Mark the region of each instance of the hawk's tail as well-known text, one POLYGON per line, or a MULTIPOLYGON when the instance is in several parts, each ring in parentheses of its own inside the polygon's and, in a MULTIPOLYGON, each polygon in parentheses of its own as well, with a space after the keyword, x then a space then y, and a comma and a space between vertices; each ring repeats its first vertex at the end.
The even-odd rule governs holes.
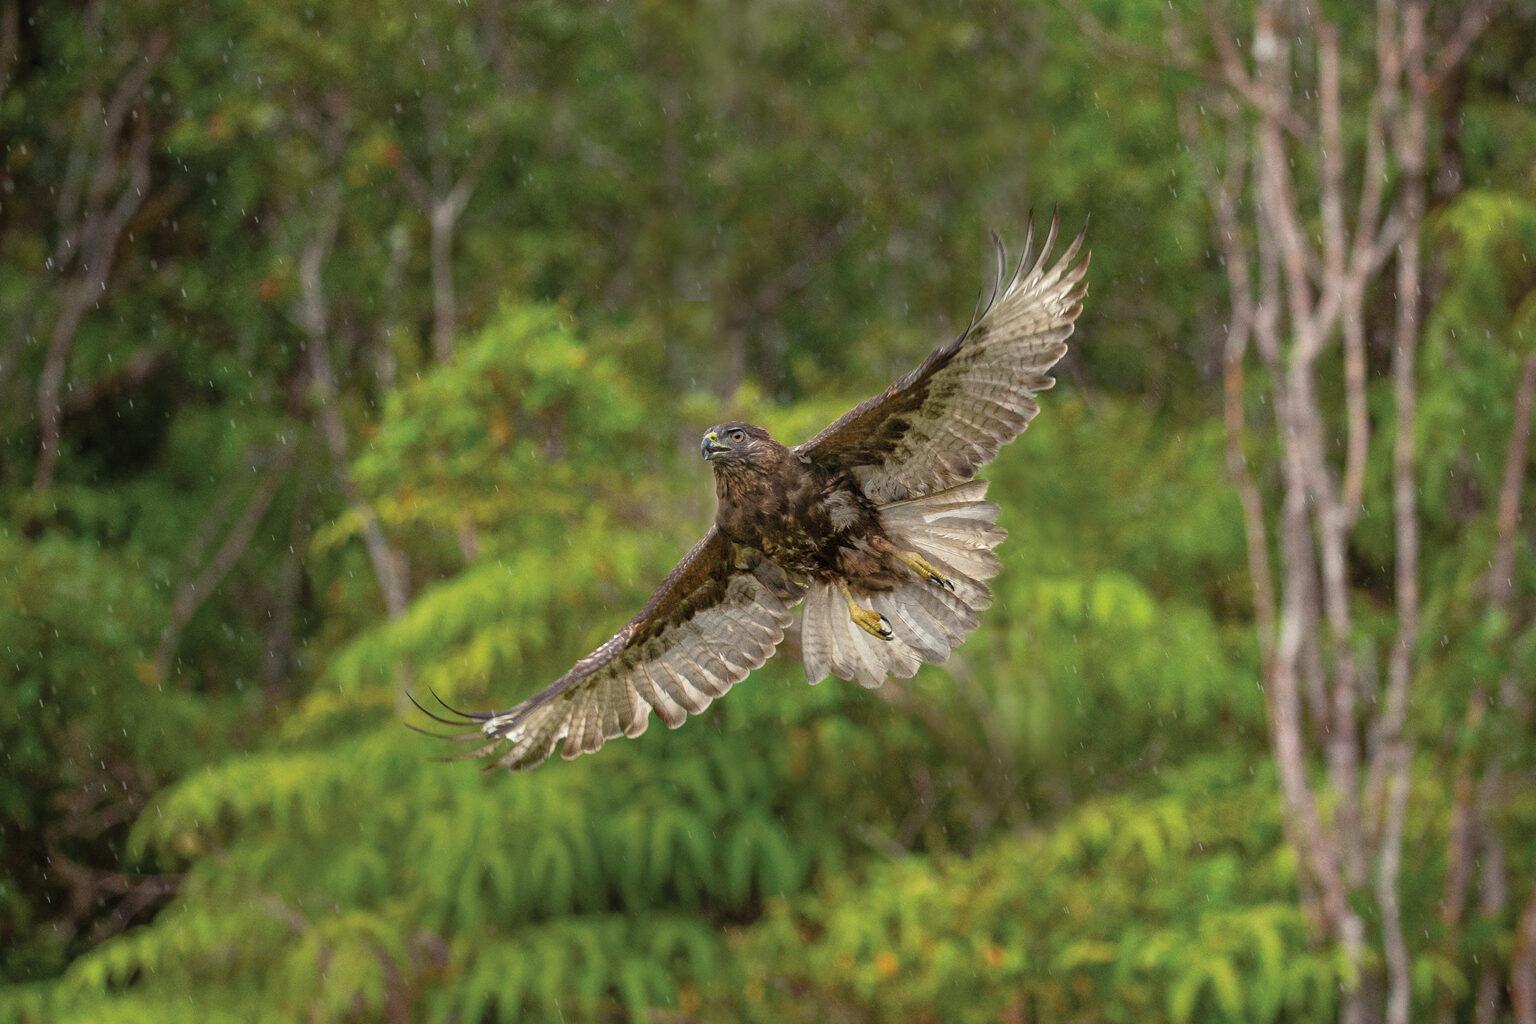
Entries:
POLYGON ((881 513, 885 532, 898 547, 918 554, 953 583, 953 591, 916 578, 894 590, 874 593, 853 592, 854 600, 883 614, 895 637, 886 641, 867 634, 851 620, 846 602, 835 584, 814 583, 806 593, 802 621, 802 647, 807 680, 814 684, 832 674, 870 688, 880 685, 888 673, 905 679, 915 674, 921 662, 942 663, 977 625, 979 613, 991 605, 991 593, 983 581, 997 575, 1001 562, 992 551, 1007 535, 996 523, 998 507, 985 499, 986 481, 973 480, 944 491, 883 506, 881 513))

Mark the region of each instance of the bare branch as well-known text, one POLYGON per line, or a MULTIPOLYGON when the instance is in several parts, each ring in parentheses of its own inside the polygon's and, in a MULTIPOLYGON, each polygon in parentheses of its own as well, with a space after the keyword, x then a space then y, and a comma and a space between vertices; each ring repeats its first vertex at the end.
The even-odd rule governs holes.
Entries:
POLYGON ((1324 262, 1327 278, 1334 282, 1342 281, 1345 272, 1346 246, 1343 194, 1344 188, 1344 150, 1340 87, 1340 61, 1338 28, 1318 14, 1314 18, 1314 32, 1317 38, 1319 94, 1318 113, 1319 129, 1320 201, 1324 227, 1324 262))
POLYGON ((1497 505, 1494 552, 1487 581, 1490 604, 1496 609, 1507 612, 1514 594, 1516 543, 1521 501, 1527 479, 1526 468, 1529 460, 1533 413, 1536 409, 1536 353, 1524 359, 1513 406, 1513 418, 1497 505))
MULTIPOLYGON (((1422 279, 1419 232, 1424 213, 1427 103, 1423 88, 1411 88, 1395 138, 1404 180, 1400 204, 1406 221, 1397 258, 1397 316, 1392 372, 1396 417, 1393 457, 1394 574, 1398 633, 1390 654, 1380 753, 1386 785, 1377 893, 1382 915, 1383 942, 1388 976, 1386 1024, 1407 1024, 1410 1011, 1411 985, 1409 957, 1404 939, 1398 889, 1402 838, 1410 784, 1411 741, 1406 733, 1407 707, 1419 632, 1419 538, 1416 469, 1417 387, 1415 365, 1419 340, 1422 279)), ((1402 44, 1404 67, 1410 83, 1423 82, 1426 9, 1425 0, 1408 0, 1403 9, 1402 44)))
POLYGON ((1269 94, 1249 75, 1227 29, 1221 12, 1212 3, 1208 12, 1212 25, 1217 27, 1212 33, 1221 60, 1214 64, 1202 59, 1186 42, 1184 33, 1172 30, 1164 34, 1169 46, 1160 49, 1136 43, 1110 30, 1077 0, 1067 0, 1065 6, 1082 32, 1104 51, 1122 60, 1194 74, 1213 85, 1226 85, 1258 110, 1267 112, 1277 118, 1286 131, 1301 139, 1310 135, 1310 128, 1280 97, 1269 94))
POLYGON ((20 7, 17 0, 0 0, 0 104, 2 104, 10 83, 11 75, 19 53, 20 17, 20 7))
POLYGON ((301 468, 298 474, 298 494, 292 512, 286 550, 278 576, 270 625, 267 631, 262 662, 263 691, 269 701, 275 698, 280 685, 292 662, 295 639, 295 622, 304 580, 304 554, 311 528, 313 493, 309 475, 301 468))
POLYGON ((1516 930, 1514 950, 1511 957, 1509 988, 1514 1016, 1516 1024, 1536 1024, 1536 887, 1534 885, 1521 913, 1516 930))
MULTIPOLYGON (((1211 26, 1211 36, 1218 53, 1220 77, 1235 93, 1249 102, 1261 115, 1274 121, 1277 126, 1298 139, 1311 137, 1312 129, 1292 108, 1286 96, 1273 79, 1267 80, 1261 68, 1257 75, 1250 75, 1234 41, 1234 37, 1218 4, 1209 0, 1205 6, 1206 16, 1211 26)), ((1278 44, 1273 28, 1261 24, 1258 32, 1266 37, 1256 41, 1255 50, 1262 60, 1269 58, 1264 55, 1269 43, 1278 44)))
POLYGON ((270 465, 251 493, 244 509, 211 559, 193 577, 182 584, 173 601, 169 618, 161 633, 155 658, 155 678, 162 680, 168 678, 181 634, 196 613, 216 591, 226 577, 242 559, 294 460, 297 447, 284 439, 275 446, 270 465))
POLYGON ((1067 0, 1064 5, 1082 32, 1102 50, 1118 58, 1140 64, 1196 73, 1208 78, 1217 77, 1210 68, 1203 67, 1193 53, 1185 49, 1160 49, 1136 43, 1108 29, 1103 22, 1086 9, 1079 0, 1067 0))
MULTIPOLYGON (((397 169, 401 181, 408 193, 425 214, 429 225, 429 249, 433 297, 433 316, 432 339, 434 354, 439 361, 446 361, 452 356, 457 326, 457 296, 453 276, 453 248, 458 223, 495 150, 495 140, 488 138, 481 145, 451 187, 439 184, 429 184, 407 156, 402 159, 397 169)), ((431 157, 434 167, 434 180, 447 177, 446 159, 440 151, 441 142, 437 140, 438 132, 434 131, 431 157)))
POLYGON ((1239 119, 1230 116, 1226 150, 1226 170, 1220 174, 1205 156, 1197 116, 1187 100, 1179 105, 1179 120, 1187 148, 1194 159, 1203 184, 1212 201, 1218 245, 1232 298, 1223 351, 1223 401, 1227 473, 1237 491, 1242 511, 1250 579, 1253 591, 1261 661, 1266 678, 1273 670, 1276 616, 1274 590, 1261 495, 1251 472, 1246 453, 1247 429, 1244 363, 1255 320, 1253 292, 1249 275, 1250 258, 1244 246, 1239 217, 1240 196, 1246 176, 1247 160, 1239 119))
POLYGON ((402 153, 399 162, 396 166, 396 174, 407 193, 416 204, 424 209, 430 209, 434 204, 433 190, 416 166, 408 153, 402 153))
POLYGON ((1308 615, 1303 602, 1308 586, 1297 578, 1310 572, 1310 542, 1305 503, 1305 485, 1300 479, 1296 455, 1281 455, 1287 481, 1280 533, 1283 569, 1287 577, 1282 596, 1273 673, 1268 681, 1270 733, 1285 806, 1301 843, 1298 851, 1317 881, 1327 919, 1351 964, 1359 964, 1365 950, 1364 924, 1350 903, 1335 844, 1325 835, 1308 773, 1296 673, 1308 615))
MULTIPOLYGON (((73 256, 75 247, 70 234, 76 230, 79 209, 102 107, 100 69, 94 62, 85 69, 79 116, 76 120, 74 134, 58 191, 55 217, 60 236, 54 255, 56 265, 63 268, 73 256)), ((89 0, 81 13, 81 35, 87 46, 97 50, 101 48, 103 3, 99 0, 89 0)))
MULTIPOLYGON (((87 169, 88 135, 81 134, 73 147, 60 200, 60 237, 57 266, 79 265, 76 276, 62 285, 61 308, 53 325, 37 386, 36 404, 41 436, 32 489, 39 492, 51 486, 59 451, 62 410, 60 395, 75 338, 88 311, 100 300, 112 271, 121 234, 143 203, 148 189, 153 130, 136 109, 148 80, 169 50, 169 37, 157 32, 120 80, 103 113, 98 96, 89 92, 86 105, 92 132, 98 118, 101 122, 96 166, 83 200, 77 194, 87 169), (134 122, 126 156, 119 154, 119 138, 130 119, 134 122), (111 190, 119 183, 125 166, 128 174, 114 202, 109 203, 111 190), (83 201, 77 221, 74 212, 83 201)), ((99 29, 100 8, 94 5, 86 11, 87 27, 99 29)))
POLYGON ((171 361, 165 352, 141 348, 123 361, 120 368, 74 389, 68 397, 62 400, 62 411, 66 416, 80 414, 103 402, 122 396, 144 386, 162 373, 171 361))
POLYGON ((150 176, 150 152, 153 136, 145 118, 137 122, 128 158, 129 177, 112 209, 87 215, 87 224, 95 225, 80 233, 92 241, 85 249, 80 274, 66 290, 63 308, 53 328, 37 388, 37 407, 40 425, 39 453, 32 489, 43 492, 51 485, 59 452, 61 411, 60 395, 73 343, 86 314, 104 292, 113 267, 118 242, 128 222, 143 202, 150 176))
MULTIPOLYGON (((339 232, 342 194, 340 179, 333 175, 318 203, 318 221, 303 246, 299 260, 300 293, 294 317, 305 333, 306 369, 313 396, 314 415, 339 485, 360 522, 363 539, 389 618, 402 617, 410 600, 405 561, 392 547, 376 514, 364 499, 349 470, 350 445, 340 409, 340 388, 329 350, 329 307, 322 274, 339 232)), ((345 143, 347 123, 339 116, 321 131, 325 146, 335 164, 345 143)))
POLYGON ((97 240, 95 233, 101 228, 99 213, 120 176, 123 164, 118 150, 125 125, 131 117, 138 117, 138 103, 152 74, 169 51, 169 36, 156 32, 143 47, 127 45, 128 66, 104 108, 96 84, 88 85, 57 203, 58 236, 52 254, 55 273, 63 274, 88 255, 97 240))
MULTIPOLYGON (((1505 914, 1509 896, 1505 849, 1502 837, 1485 813, 1479 817, 1480 858, 1482 873, 1478 914, 1487 925, 1495 926, 1505 914)), ((1474 1001, 1474 1019, 1477 1024, 1498 1024, 1499 1012, 1502 1001, 1501 984, 1496 962, 1490 958, 1481 965, 1474 1001)), ((1492 809, 1502 784, 1502 774, 1496 761, 1485 775, 1479 794, 1480 807, 1492 809)))
POLYGON ((1489 26, 1494 18, 1505 5, 1505 0, 1475 0, 1464 9, 1455 29, 1447 40, 1441 46, 1432 67, 1428 73, 1425 85, 1427 92, 1437 92, 1453 71, 1466 60, 1475 41, 1489 26))

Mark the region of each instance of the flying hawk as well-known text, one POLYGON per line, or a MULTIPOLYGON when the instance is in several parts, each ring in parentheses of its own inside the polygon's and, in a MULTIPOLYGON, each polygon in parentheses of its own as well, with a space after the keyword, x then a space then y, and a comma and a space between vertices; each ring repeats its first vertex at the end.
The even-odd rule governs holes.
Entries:
POLYGON ((701 711, 768 659, 793 623, 792 610, 801 601, 804 674, 812 685, 831 675, 876 688, 888 674, 911 678, 922 662, 941 663, 973 631, 992 598, 984 582, 1001 570, 993 550, 1006 536, 975 472, 1022 432, 1038 411, 1035 396, 1055 383, 1047 373, 1066 351, 1086 290, 1087 257, 1078 260, 1083 234, 1047 265, 1059 225, 1054 217, 1037 257, 1032 258, 1033 229, 1026 237, 1024 257, 1010 276, 1002 244, 996 243, 998 271, 991 298, 963 334, 932 352, 917 368, 804 443, 787 448, 759 427, 743 422, 723 422, 703 434, 700 451, 713 470, 719 507, 714 525, 672 571, 637 616, 548 687, 506 711, 431 718, 473 728, 465 735, 486 740, 471 756, 489 758, 488 768, 526 769, 542 763, 558 745, 566 759, 597 750, 611 737, 641 735, 653 710, 672 729, 701 711))

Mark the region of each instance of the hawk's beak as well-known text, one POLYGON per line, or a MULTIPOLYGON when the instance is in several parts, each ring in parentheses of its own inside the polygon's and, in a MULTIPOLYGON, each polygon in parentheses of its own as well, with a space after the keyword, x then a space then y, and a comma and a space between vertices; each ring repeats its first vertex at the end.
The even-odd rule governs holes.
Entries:
POLYGON ((730 450, 728 445, 724 444, 720 441, 717 433, 711 432, 704 436, 701 442, 701 454, 704 460, 711 461, 719 454, 730 450))

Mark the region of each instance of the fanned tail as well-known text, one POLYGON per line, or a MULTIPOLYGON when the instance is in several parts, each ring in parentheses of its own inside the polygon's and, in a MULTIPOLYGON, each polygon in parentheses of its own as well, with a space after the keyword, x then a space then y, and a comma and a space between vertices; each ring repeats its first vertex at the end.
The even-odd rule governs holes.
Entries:
POLYGON ((952 581, 953 592, 916 578, 894 590, 870 593, 853 590, 854 600, 883 614, 896 636, 884 641, 863 631, 851 620, 846 603, 836 584, 814 582, 805 595, 802 625, 802 647, 806 678, 814 685, 832 674, 870 688, 879 686, 888 674, 909 679, 923 662, 942 663, 979 624, 979 613, 991 606, 991 593, 984 581, 998 574, 1002 565, 993 550, 1007 535, 996 523, 998 506, 985 500, 986 481, 973 480, 942 491, 881 507, 884 530, 897 547, 916 552, 952 581))

